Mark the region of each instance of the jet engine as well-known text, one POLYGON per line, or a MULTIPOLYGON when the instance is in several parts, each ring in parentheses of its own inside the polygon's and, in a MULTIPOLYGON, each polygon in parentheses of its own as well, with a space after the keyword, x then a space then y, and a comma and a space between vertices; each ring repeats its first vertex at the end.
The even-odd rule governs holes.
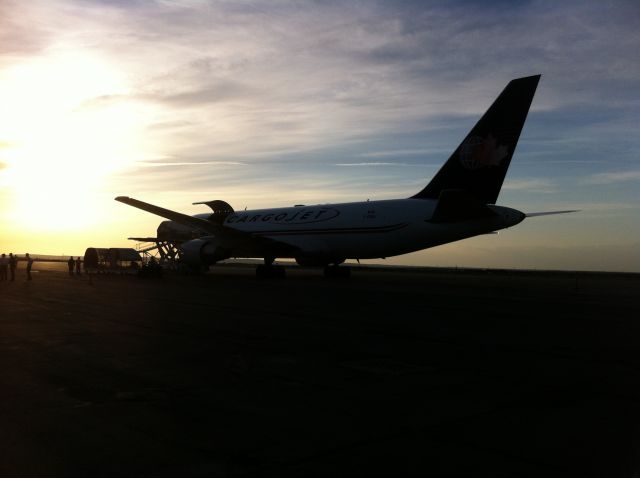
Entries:
POLYGON ((194 239, 202 235, 202 232, 191 227, 183 225, 174 221, 167 220, 161 222, 157 229, 157 238, 162 241, 179 242, 194 239))
POLYGON ((182 262, 186 265, 193 268, 206 268, 218 261, 228 258, 229 256, 225 251, 213 238, 209 239, 198 238, 182 243, 181 247, 182 255, 181 253, 182 262))

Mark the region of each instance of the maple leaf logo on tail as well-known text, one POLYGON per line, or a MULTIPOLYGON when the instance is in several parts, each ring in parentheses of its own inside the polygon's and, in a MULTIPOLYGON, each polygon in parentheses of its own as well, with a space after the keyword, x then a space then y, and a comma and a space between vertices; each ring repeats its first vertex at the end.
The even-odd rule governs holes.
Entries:
POLYGON ((459 158, 461 163, 466 169, 473 170, 489 167, 498 167, 503 159, 508 156, 508 149, 506 145, 499 145, 495 137, 491 133, 484 138, 477 136, 471 136, 464 141, 460 148, 459 158))

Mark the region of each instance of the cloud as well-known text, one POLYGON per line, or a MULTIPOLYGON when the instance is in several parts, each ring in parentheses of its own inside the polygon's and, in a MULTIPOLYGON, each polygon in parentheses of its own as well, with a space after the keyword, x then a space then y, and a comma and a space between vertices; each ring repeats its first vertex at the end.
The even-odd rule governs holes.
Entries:
POLYGON ((245 101, 250 99, 255 89, 239 82, 225 81, 220 81, 215 84, 207 86, 199 89, 160 94, 141 94, 137 95, 137 99, 148 100, 152 100, 167 103, 172 106, 180 107, 197 105, 202 106, 212 103, 241 99, 245 101))
POLYGON ((145 167, 157 167, 190 166, 245 166, 248 164, 244 162, 230 161, 212 161, 192 162, 188 161, 182 162, 177 161, 175 162, 167 162, 145 161, 137 161, 136 164, 137 165, 145 167))
POLYGON ((523 190, 535 192, 548 193, 555 192, 556 189, 553 181, 546 178, 523 178, 521 179, 510 179, 506 181, 503 186, 503 189, 508 190, 523 190))
POLYGON ((193 125, 193 121, 181 120, 170 120, 168 121, 163 121, 155 123, 152 123, 147 126, 147 129, 154 130, 169 130, 182 128, 189 127, 193 125))
MULTIPOLYGON (((550 111, 575 105, 611 103, 635 92, 634 82, 640 73, 635 53, 640 43, 633 18, 638 16, 632 2, 610 9, 567 1, 553 8, 539 1, 495 5, 407 3, 305 3, 302 9, 285 2, 267 5, 239 2, 184 2, 56 1, 38 4, 11 2, 3 21, 9 39, 17 48, 22 41, 54 48, 79 47, 107 60, 130 78, 130 91, 103 95, 87 102, 84 107, 100 107, 123 101, 147 101, 161 106, 156 121, 146 126, 157 144, 166 140, 168 155, 186 151, 189 156, 213 151, 224 161, 231 155, 278 158, 283 153, 327 149, 422 131, 423 142, 411 137, 411 142, 394 149, 358 153, 362 157, 379 158, 439 153, 428 146, 441 136, 427 130, 436 123, 460 139, 510 78, 539 71, 545 74, 532 108, 538 111, 550 111), (24 24, 47 27, 23 29, 24 24)), ((576 140, 556 147, 578 147, 581 138, 595 137, 587 130, 579 138, 566 130, 575 126, 575 118, 555 129, 576 140)))
POLYGON ((451 150, 452 148, 447 149, 439 148, 420 148, 418 149, 400 149, 396 150, 374 151, 360 153, 360 157, 370 157, 374 158, 379 157, 388 157, 407 156, 420 155, 420 156, 429 154, 446 152, 451 150))
POLYGON ((45 18, 47 13, 36 6, 15 0, 3 0, 2 7, 3 13, 0 17, 0 65, 11 60, 38 53, 45 49, 55 35, 46 25, 45 18), (25 21, 26 17, 30 21, 25 21))
POLYGON ((99 108, 125 101, 144 101, 164 103, 173 108, 200 106, 206 106, 207 104, 228 101, 236 99, 248 100, 253 89, 238 82, 220 81, 215 84, 196 89, 175 89, 167 91, 144 92, 143 90, 127 95, 122 94, 102 95, 85 101, 79 108, 84 109, 99 108))
POLYGON ((360 162, 358 163, 336 163, 335 166, 346 167, 374 167, 378 166, 391 167, 397 166, 401 167, 408 166, 422 166, 418 165, 406 163, 384 162, 360 162))
POLYGON ((612 172, 598 173, 593 175, 585 179, 584 182, 588 184, 610 184, 622 182, 636 181, 640 181, 640 170, 636 170, 632 171, 612 172))
POLYGON ((133 100, 134 99, 131 95, 121 94, 109 94, 107 95, 102 95, 94 97, 84 101, 79 105, 75 109, 75 111, 83 111, 97 109, 107 107, 121 102, 133 100))
POLYGON ((95 100, 96 105, 127 99, 160 102, 180 117, 174 121, 188 121, 199 115, 202 130, 221 118, 232 122, 238 138, 250 135, 252 149, 315 147, 329 138, 335 144, 424 128, 432 120, 446 116, 475 117, 486 108, 508 79, 523 74, 546 73, 534 108, 547 110, 568 104, 601 102, 633 90, 639 71, 634 55, 638 44, 631 2, 609 10, 571 1, 551 9, 543 2, 522 2, 510 7, 497 6, 371 3, 357 4, 305 2, 302 9, 283 2, 264 6, 240 2, 92 2, 56 1, 35 6, 14 2, 5 17, 7 37, 17 49, 20 42, 62 47, 72 40, 98 55, 106 56, 135 80, 129 97, 109 94, 95 100), (47 25, 46 29, 22 29, 18 25, 47 25))

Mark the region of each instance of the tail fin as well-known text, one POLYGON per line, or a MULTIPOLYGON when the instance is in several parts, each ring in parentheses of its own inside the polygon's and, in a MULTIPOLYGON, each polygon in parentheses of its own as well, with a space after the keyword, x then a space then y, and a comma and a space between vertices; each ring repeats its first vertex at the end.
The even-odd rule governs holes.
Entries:
POLYGON ((443 190, 462 190, 469 193, 485 204, 494 204, 498 196, 522 129, 541 75, 537 75, 512 80, 506 87, 427 186, 411 198, 426 199, 438 199, 443 190))

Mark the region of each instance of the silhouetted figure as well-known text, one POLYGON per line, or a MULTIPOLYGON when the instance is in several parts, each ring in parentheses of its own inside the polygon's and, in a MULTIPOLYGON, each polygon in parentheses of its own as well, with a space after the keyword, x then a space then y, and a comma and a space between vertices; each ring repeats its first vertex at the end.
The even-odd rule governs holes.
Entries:
POLYGON ((69 275, 73 275, 75 262, 73 258, 74 257, 69 257, 68 262, 67 260, 68 265, 69 275))
POLYGON ((78 256, 75 262, 75 270, 77 275, 80 275, 81 273, 81 260, 78 256))
POLYGON ((162 277, 163 270, 154 257, 152 256, 145 265, 144 264, 140 270, 138 270, 137 275, 141 277, 162 277))
POLYGON ((29 253, 26 253, 25 258, 27 261, 26 271, 27 275, 27 280, 32 280, 31 273, 32 266, 33 262, 33 260, 30 256, 29 253))
POLYGON ((6 281, 8 277, 8 270, 9 260, 4 253, 3 253, 0 258, 0 281, 6 281))
POLYGON ((15 279, 15 273, 17 265, 17 260, 15 256, 11 253, 10 252, 9 259, 9 265, 11 277, 10 281, 14 281, 15 279))

